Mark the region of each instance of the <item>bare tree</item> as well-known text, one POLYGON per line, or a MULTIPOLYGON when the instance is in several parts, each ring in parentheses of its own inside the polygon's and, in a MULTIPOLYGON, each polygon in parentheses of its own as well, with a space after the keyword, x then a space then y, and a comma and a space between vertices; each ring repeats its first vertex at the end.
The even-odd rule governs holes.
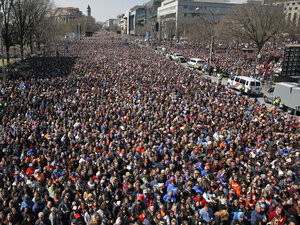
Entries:
POLYGON ((231 41, 236 39, 236 36, 231 32, 231 28, 230 23, 226 18, 227 17, 223 17, 222 21, 221 19, 216 25, 215 23, 214 32, 215 39, 216 39, 222 42, 227 43, 231 42, 231 41))
POLYGON ((175 30, 175 36, 178 42, 179 40, 180 42, 180 38, 184 37, 186 33, 187 27, 190 22, 190 20, 186 18, 180 18, 180 20, 178 20, 176 29, 175 30))
POLYGON ((36 44, 38 50, 40 51, 41 49, 41 45, 42 43, 45 44, 49 43, 54 40, 55 40, 56 30, 55 24, 56 25, 54 16, 53 18, 51 15, 46 17, 42 20, 37 25, 33 31, 34 41, 36 44))
POLYGON ((173 43, 172 41, 175 35, 176 29, 176 21, 172 19, 168 20, 166 20, 162 22, 162 32, 165 38, 167 38, 169 41, 170 39, 171 47, 173 43))
POLYGON ((147 27, 143 25, 136 25, 135 28, 135 35, 140 36, 144 36, 145 35, 147 31, 147 27))
POLYGON ((149 32, 150 36, 150 37, 153 41, 156 40, 157 36, 156 25, 157 21, 157 17, 155 16, 153 16, 148 18, 146 24, 144 24, 145 30, 144 28, 144 33, 142 34, 146 34, 147 30, 149 32))
POLYGON ((258 3, 250 3, 248 4, 243 4, 239 6, 234 7, 232 11, 231 22, 231 32, 239 38, 243 40, 251 41, 255 43, 257 48, 257 55, 259 54, 265 43, 269 41, 273 37, 279 33, 280 33, 284 25, 284 16, 280 7, 275 6, 265 5, 258 3))
POLYGON ((14 25, 15 25, 12 21, 12 11, 14 0, 0 0, 0 9, 2 13, 2 28, 1 33, 2 39, 6 49, 6 56, 8 64, 10 60, 10 56, 9 52, 10 48, 14 44, 14 39, 13 37, 15 33, 15 29, 14 25))
POLYGON ((186 25, 185 35, 188 40, 197 42, 201 43, 205 43, 209 41, 210 39, 210 32, 211 34, 210 28, 205 21, 198 18, 190 18, 188 23, 186 25))
POLYGON ((26 38, 26 43, 30 46, 31 54, 33 53, 33 46, 34 42, 38 42, 40 46, 41 36, 44 30, 48 28, 47 32, 50 37, 52 29, 51 28, 53 20, 51 18, 50 20, 52 9, 53 11, 53 5, 51 1, 52 0, 35 0, 32 4, 33 8, 32 13, 33 18, 31 24, 27 24, 29 25, 28 33, 27 31, 26 38))
POLYGON ((299 25, 293 22, 290 22, 289 20, 285 26, 285 33, 287 33, 290 39, 294 41, 298 41, 299 43, 300 39, 300 23, 299 25))
POLYGON ((14 0, 13 11, 13 16, 16 27, 17 36, 18 42, 20 46, 21 55, 21 59, 24 59, 24 46, 28 43, 32 47, 33 38, 33 34, 35 29, 43 20, 50 13, 52 4, 51 5, 51 0, 14 0))
POLYGON ((69 25, 68 26, 69 29, 68 32, 72 32, 77 33, 77 27, 79 23, 81 27, 81 30, 82 34, 86 34, 88 32, 92 32, 92 33, 96 32, 99 28, 99 27, 96 22, 94 18, 92 17, 85 16, 81 16, 81 17, 76 18, 70 21, 69 25))

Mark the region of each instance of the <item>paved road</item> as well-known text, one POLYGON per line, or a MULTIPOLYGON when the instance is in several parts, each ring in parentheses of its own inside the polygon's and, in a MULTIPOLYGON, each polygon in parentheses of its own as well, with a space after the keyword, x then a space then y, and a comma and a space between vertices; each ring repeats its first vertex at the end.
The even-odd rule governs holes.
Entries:
MULTIPOLYGON (((261 96, 250 96, 250 98, 254 98, 256 97, 258 101, 262 104, 264 104, 270 109, 274 107, 272 104, 268 103, 265 102, 263 97, 263 93, 261 96)), ((204 73, 204 76, 209 78, 214 82, 218 83, 219 81, 219 80, 216 76, 212 76, 206 75, 204 73)), ((222 84, 226 86, 227 84, 228 79, 227 78, 223 78, 225 79, 222 79, 222 84)), ((270 88, 266 85, 265 84, 262 88, 262 92, 263 92, 269 89, 270 88)), ((188 67, 187 63, 178 63, 182 66, 183 66, 192 70, 192 68, 188 67)), ((199 75, 202 75, 202 73, 203 72, 199 71, 199 75)), ((279 111, 283 111, 282 109, 278 109, 279 111)), ((176 63, 178 62, 173 62, 176 63)), ((231 90, 234 91, 236 90, 231 90)))
MULTIPOLYGON (((261 104, 265 104, 269 109, 273 108, 273 105, 265 102, 263 98, 263 96, 250 96, 250 98, 254 98, 256 97, 261 104)), ((219 79, 215 76, 211 76, 204 74, 205 77, 209 78, 214 82, 218 83, 219 81, 219 79)), ((223 78, 222 80, 222 84, 226 86, 227 84, 228 79, 227 78, 223 78)), ((183 67, 190 68, 187 65, 187 63, 180 63, 180 65, 185 66, 183 67)), ((199 74, 201 74, 203 73, 199 71, 199 74)), ((267 88, 262 88, 265 89, 267 88)))

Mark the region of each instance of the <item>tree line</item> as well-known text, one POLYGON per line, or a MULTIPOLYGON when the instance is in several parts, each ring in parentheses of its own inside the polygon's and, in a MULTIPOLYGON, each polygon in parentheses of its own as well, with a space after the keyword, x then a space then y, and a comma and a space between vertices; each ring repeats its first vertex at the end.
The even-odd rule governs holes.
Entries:
POLYGON ((2 43, 5 48, 7 62, 10 62, 10 50, 12 46, 18 46, 20 50, 21 60, 24 59, 25 46, 30 48, 30 53, 33 54, 34 48, 41 52, 41 45, 50 43, 54 41, 58 35, 64 35, 69 32, 77 33, 76 28, 77 30, 76 24, 81 23, 81 31, 83 35, 86 31, 93 32, 98 31, 98 26, 97 26, 94 18, 85 16, 80 17, 73 20, 68 24, 60 23, 55 20, 53 0, 0 0, 0 27, 2 43))
POLYGON ((51 0, 0 0, 1 22, 1 30, 2 44, 5 46, 7 62, 11 61, 10 60, 10 49, 12 46, 19 45, 20 51, 21 59, 24 59, 24 50, 25 46, 29 46, 32 54, 33 53, 34 43, 40 51, 41 44, 47 42, 53 33, 53 29, 54 19, 51 14, 53 9, 53 4, 51 0))

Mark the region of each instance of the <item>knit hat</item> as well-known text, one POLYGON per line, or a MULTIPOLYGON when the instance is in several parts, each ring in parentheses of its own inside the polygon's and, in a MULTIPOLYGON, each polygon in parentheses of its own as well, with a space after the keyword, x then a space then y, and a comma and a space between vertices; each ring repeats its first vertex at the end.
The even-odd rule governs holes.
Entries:
POLYGON ((243 212, 238 212, 238 215, 237 216, 239 220, 241 217, 245 217, 243 212))

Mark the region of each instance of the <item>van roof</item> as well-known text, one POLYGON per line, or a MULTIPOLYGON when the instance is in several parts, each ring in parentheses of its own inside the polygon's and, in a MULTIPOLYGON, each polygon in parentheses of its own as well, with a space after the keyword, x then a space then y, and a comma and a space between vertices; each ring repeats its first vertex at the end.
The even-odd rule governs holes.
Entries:
POLYGON ((200 61, 198 60, 205 61, 204 59, 196 58, 190 58, 190 60, 195 60, 200 61))
POLYGON ((255 81, 260 82, 260 81, 251 77, 242 76, 238 76, 236 77, 241 78, 248 81, 255 81))

